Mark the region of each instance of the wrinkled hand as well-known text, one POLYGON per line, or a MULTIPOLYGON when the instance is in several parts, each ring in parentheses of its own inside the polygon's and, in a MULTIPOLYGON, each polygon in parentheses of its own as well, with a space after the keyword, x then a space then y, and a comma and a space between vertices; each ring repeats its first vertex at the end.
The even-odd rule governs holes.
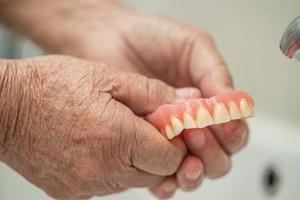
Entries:
MULTIPOLYGON (((108 67, 104 64, 93 63, 71 57, 55 56, 50 56, 24 60, 9 61, 5 80, 14 81, 10 83, 14 86, 4 85, 1 90, 1 95, 13 98, 4 102, 4 96, 1 96, 1 131, 7 133, 2 143, 5 148, 0 158, 30 181, 47 192, 51 196, 62 199, 88 198, 94 195, 102 195, 121 191, 131 187, 154 187, 161 183, 165 176, 173 174, 180 164, 186 152, 185 145, 178 140, 171 143, 160 134, 155 128, 138 116, 152 111, 161 104, 172 101, 175 97, 175 90, 162 82, 132 73, 122 72, 108 67)), ((3 81, 6 85, 9 81, 3 81)))
MULTIPOLYGON (((122 8, 117 8, 106 12, 94 6, 93 9, 85 9, 69 11, 69 18, 61 21, 62 27, 67 27, 52 35, 51 44, 40 38, 40 43, 50 51, 73 55, 96 61, 104 61, 120 69, 133 72, 137 72, 146 76, 158 78, 175 87, 192 86, 200 89, 202 97, 210 97, 233 89, 231 78, 227 68, 222 58, 217 51, 211 37, 207 34, 197 29, 168 18, 153 16, 147 16, 135 13, 122 8), (55 42, 58 34, 61 41, 68 41, 65 46, 55 42)), ((213 178, 221 176, 230 169, 230 155, 241 149, 247 143, 248 131, 247 125, 241 121, 234 121, 225 124, 212 126, 208 129, 186 131, 183 138, 190 153, 181 165, 177 172, 176 177, 170 177, 158 187, 151 189, 155 194, 162 198, 170 197, 174 193, 176 185, 187 190, 195 188, 201 183, 203 166, 206 176, 213 178)))

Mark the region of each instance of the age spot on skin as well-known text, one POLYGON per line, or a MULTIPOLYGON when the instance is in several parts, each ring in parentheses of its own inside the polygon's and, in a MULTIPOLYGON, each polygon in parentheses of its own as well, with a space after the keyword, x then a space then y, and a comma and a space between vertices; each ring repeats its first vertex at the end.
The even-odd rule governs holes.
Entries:
POLYGON ((190 99, 183 102, 176 103, 172 104, 165 104, 161 106, 155 111, 151 114, 145 118, 156 127, 163 134, 169 139, 171 139, 180 134, 184 129, 203 128, 211 125, 224 123, 233 120, 242 119, 250 117, 254 117, 254 102, 250 95, 244 92, 238 91, 234 91, 215 96, 210 98, 206 98, 190 99))

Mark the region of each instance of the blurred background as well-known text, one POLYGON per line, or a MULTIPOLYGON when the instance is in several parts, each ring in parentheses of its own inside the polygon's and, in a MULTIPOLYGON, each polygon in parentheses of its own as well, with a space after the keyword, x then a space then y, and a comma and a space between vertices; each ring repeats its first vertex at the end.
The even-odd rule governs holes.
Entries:
MULTIPOLYGON (((165 15, 176 18, 204 30, 212 35, 220 51, 223 55, 233 76, 236 88, 249 92, 255 98, 257 114, 256 118, 250 121, 250 127, 252 131, 250 142, 246 149, 233 158, 234 165, 232 171, 224 178, 214 181, 205 181, 203 187, 191 193, 178 192, 173 199, 187 198, 192 199, 274 199, 295 200, 300 198, 299 186, 300 182, 300 124, 300 62, 289 59, 282 54, 279 48, 279 43, 282 35, 289 23, 296 17, 300 15, 300 0, 229 0, 225 1, 217 0, 153 0, 149 1, 133 0, 122 0, 125 4, 144 13, 165 15)), ((27 196, 31 199, 48 199, 45 194, 30 184, 4 165, 0 163, 0 199, 20 199, 27 196)), ((29 57, 45 53, 25 38, 0 26, 0 57, 9 58, 29 57)), ((105 197, 103 199, 154 199, 146 190, 132 190, 121 194, 105 197)))

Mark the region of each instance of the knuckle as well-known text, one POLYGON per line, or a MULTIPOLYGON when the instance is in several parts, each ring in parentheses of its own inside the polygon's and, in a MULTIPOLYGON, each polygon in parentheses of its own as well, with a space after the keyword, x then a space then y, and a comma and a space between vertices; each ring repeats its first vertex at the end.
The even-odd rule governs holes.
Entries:
POLYGON ((139 77, 134 80, 137 81, 138 81, 143 88, 141 88, 142 93, 141 94, 148 103, 146 104, 147 106, 146 110, 150 112, 150 111, 155 108, 150 107, 154 105, 156 106, 155 103, 156 102, 161 99, 161 93, 165 93, 163 91, 159 91, 164 89, 159 81, 142 76, 139 76, 139 77))
POLYGON ((173 90, 167 85, 163 82, 159 80, 150 78, 144 76, 136 75, 134 80, 136 84, 132 84, 141 87, 138 91, 141 91, 141 95, 148 103, 144 105, 149 106, 145 109, 150 112, 152 111, 158 106, 166 101, 170 101, 172 100, 168 98, 175 96, 175 90, 173 90))

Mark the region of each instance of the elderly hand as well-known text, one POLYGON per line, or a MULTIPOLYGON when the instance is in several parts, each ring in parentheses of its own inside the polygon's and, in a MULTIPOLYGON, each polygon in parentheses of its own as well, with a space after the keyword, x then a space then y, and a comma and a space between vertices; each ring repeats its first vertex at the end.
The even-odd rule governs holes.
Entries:
POLYGON ((152 111, 160 104, 172 101, 175 97, 174 89, 160 81, 149 79, 144 76, 126 72, 120 72, 103 64, 88 62, 70 57, 56 56, 49 56, 22 60, 0 60, 1 99, 0 104, 1 111, 0 124, 0 159, 13 168, 27 179, 44 190, 53 197, 63 199, 88 198, 94 195, 101 195, 118 192, 131 187, 154 187, 161 183, 165 176, 173 174, 177 169, 186 153, 185 145, 179 141, 170 142, 166 139, 151 125, 138 116, 152 111))
MULTIPOLYGON (((157 78, 175 87, 197 87, 201 91, 196 96, 210 97, 233 89, 232 82, 227 68, 209 35, 195 28, 171 19, 163 17, 142 15, 125 8, 114 1, 72 1, 72 5, 66 1, 61 1, 54 4, 49 1, 33 1, 35 5, 33 10, 28 2, 17 6, 11 6, 6 13, 2 12, 6 23, 11 24, 16 20, 11 13, 19 13, 19 16, 27 16, 18 20, 24 22, 16 28, 24 32, 45 48, 51 52, 66 54, 96 61, 103 61, 122 70, 139 73, 152 78, 157 78), (40 16, 44 19, 41 27, 40 16), (29 28, 25 29, 24 24, 29 28)), ((234 121, 221 125, 216 125, 204 130, 186 131, 183 139, 190 152, 180 166, 175 176, 168 177, 162 184, 151 189, 160 199, 169 197, 174 193, 176 186, 188 190, 196 188, 201 182, 203 175, 202 171, 204 166, 204 175, 213 178, 221 176, 230 169, 230 155, 241 149, 247 143, 248 131, 246 123, 241 121, 234 121)), ((181 92, 181 97, 188 94, 181 92)))

